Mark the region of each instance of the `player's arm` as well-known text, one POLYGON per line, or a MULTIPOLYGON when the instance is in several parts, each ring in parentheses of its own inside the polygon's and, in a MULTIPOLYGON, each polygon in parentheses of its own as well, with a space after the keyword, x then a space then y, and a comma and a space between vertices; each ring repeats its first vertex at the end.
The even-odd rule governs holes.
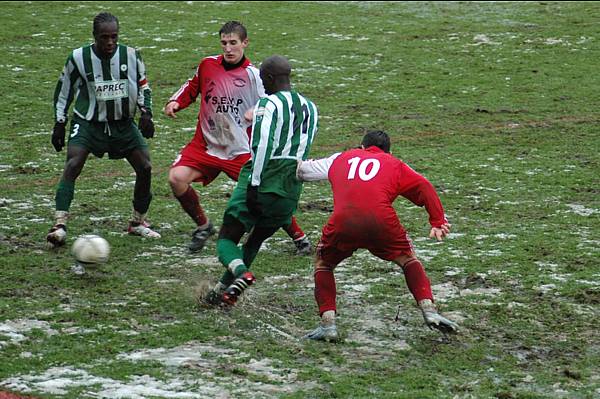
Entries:
POLYGON ((137 102, 138 108, 140 109, 141 113, 138 125, 139 129, 144 137, 149 138, 154 137, 155 129, 154 124, 152 119, 153 115, 152 110, 152 93, 147 78, 145 65, 140 53, 136 49, 135 53, 136 57, 138 89, 137 102))
POLYGON ((54 110, 55 122, 66 123, 68 110, 73 100, 76 85, 81 78, 78 70, 75 64, 72 53, 67 59, 65 65, 57 83, 54 94, 54 110))
POLYGON ((315 159, 311 159, 304 161, 298 161, 296 173, 298 180, 303 181, 315 181, 324 180, 328 179, 328 174, 329 170, 334 160, 342 153, 336 153, 327 158, 315 159))
POLYGON ((276 106, 267 98, 262 98, 259 102, 254 111, 253 124, 251 138, 251 150, 252 162, 251 179, 250 184, 257 187, 260 186, 263 172, 267 167, 273 148, 274 137, 277 127, 273 122, 278 118, 276 106))
POLYGON ((246 193, 246 204, 250 213, 256 215, 262 214, 262 209, 258 199, 258 195, 263 174, 267 167, 272 152, 274 135, 277 127, 272 125, 272 121, 277 119, 277 113, 275 105, 266 98, 260 100, 256 107, 254 112, 250 146, 251 146, 251 170, 246 193))
POLYGON ((65 65, 56 85, 53 102, 55 123, 53 129, 51 141, 53 146, 57 152, 61 151, 65 144, 65 140, 67 117, 68 110, 73 100, 75 89, 74 89, 81 79, 81 77, 73 59, 72 53, 67 59, 65 65))
POLYGON ((450 231, 451 226, 445 216, 444 210, 440 199, 433 185, 424 177, 415 171, 407 165, 400 161, 399 166, 399 185, 398 183, 399 194, 406 198, 418 206, 424 207, 429 215, 429 222, 431 226, 430 237, 439 240, 443 239, 450 231))
POLYGON ((164 108, 164 112, 168 117, 176 118, 175 113, 186 108, 195 101, 201 90, 200 77, 200 71, 203 63, 200 63, 197 68, 194 76, 186 81, 170 98, 164 108))
POLYGON ((149 85, 146 74, 146 68, 140 53, 136 49, 137 76, 138 84, 138 92, 137 103, 139 108, 142 113, 147 112, 152 114, 152 92, 149 85))

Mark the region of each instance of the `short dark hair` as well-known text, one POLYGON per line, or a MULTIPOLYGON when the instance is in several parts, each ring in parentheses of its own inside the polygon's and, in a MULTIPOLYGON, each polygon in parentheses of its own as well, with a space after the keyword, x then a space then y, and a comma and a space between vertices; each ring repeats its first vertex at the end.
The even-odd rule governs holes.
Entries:
POLYGON ((391 143, 389 135, 383 131, 375 130, 377 131, 370 131, 366 133, 362 140, 361 144, 365 149, 371 146, 375 146, 379 148, 388 154, 390 151, 391 143))
POLYGON ((119 26, 119 22, 117 17, 107 12, 102 12, 97 15, 96 16, 93 21, 93 34, 96 34, 99 30, 99 25, 103 23, 107 23, 114 22, 117 24, 117 29, 119 26))
POLYGON ((247 37, 247 30, 241 22, 235 21, 228 21, 223 25, 219 31, 219 36, 226 34, 237 33, 241 41, 244 41, 247 37))

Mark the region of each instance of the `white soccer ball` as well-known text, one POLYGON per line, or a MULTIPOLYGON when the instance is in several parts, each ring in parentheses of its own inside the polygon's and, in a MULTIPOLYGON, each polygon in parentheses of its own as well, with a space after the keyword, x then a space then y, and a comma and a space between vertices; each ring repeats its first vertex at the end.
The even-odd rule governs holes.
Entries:
POLYGON ((105 239, 97 235, 82 235, 76 239, 72 247, 72 252, 76 260, 83 263, 92 264, 104 263, 108 261, 110 250, 110 245, 105 239))

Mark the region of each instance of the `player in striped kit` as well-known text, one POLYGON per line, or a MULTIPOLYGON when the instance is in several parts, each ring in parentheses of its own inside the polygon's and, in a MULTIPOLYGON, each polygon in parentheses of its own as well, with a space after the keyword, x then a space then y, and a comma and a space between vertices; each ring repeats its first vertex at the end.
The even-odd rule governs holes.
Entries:
POLYGON ((55 123, 51 142, 58 153, 65 145, 67 115, 70 105, 74 102, 65 167, 56 192, 56 222, 47 235, 47 242, 53 247, 64 245, 66 238, 66 224, 74 194, 75 181, 80 174, 89 154, 101 157, 107 152, 110 159, 127 159, 136 173, 136 178, 133 196, 133 215, 128 227, 129 234, 159 239, 159 234, 151 229, 145 219, 152 198, 151 189, 151 162, 147 144, 144 138, 152 138, 155 132, 152 117, 151 91, 146 78, 145 66, 138 52, 133 48, 118 44, 119 24, 116 17, 108 13, 100 13, 94 18, 93 27, 94 43, 78 48, 70 54, 57 84, 54 96, 55 123), (137 127, 133 120, 138 108, 142 112, 137 127))
MULTIPOLYGON (((167 116, 175 118, 176 113, 188 107, 199 97, 201 101, 195 136, 182 150, 174 162, 169 172, 169 183, 174 195, 184 210, 192 219, 196 225, 189 248, 193 252, 201 251, 207 240, 216 230, 201 206, 198 195, 190 183, 199 182, 208 186, 222 171, 237 182, 242 166, 250 159, 249 137, 250 121, 246 120, 245 116, 265 93, 258 71, 244 55, 248 42, 246 27, 236 21, 229 21, 223 25, 219 32, 222 54, 218 56, 210 56, 203 59, 198 66, 194 75, 171 97, 164 110, 167 116)), ((307 254, 311 252, 310 242, 294 218, 284 228, 295 244, 299 254, 307 254)))
POLYGON ((431 328, 435 328, 445 333, 455 333, 458 329, 457 324, 440 315, 434 305, 430 282, 420 261, 416 256, 411 242, 392 205, 397 196, 402 195, 418 206, 424 206, 428 212, 431 228, 430 237, 441 241, 450 231, 450 225, 446 219, 440 199, 431 183, 400 160, 390 154, 390 137, 383 131, 371 131, 364 136, 361 147, 332 155, 328 158, 301 162, 298 168, 298 178, 303 181, 329 180, 332 187, 334 203, 333 213, 322 231, 322 236, 318 245, 314 276, 315 284, 315 297, 321 317, 321 324, 304 338, 316 340, 337 341, 338 335, 335 321, 336 309, 336 287, 334 271, 337 265, 360 248, 365 248, 379 258, 393 262, 402 267, 408 287, 421 310, 426 323, 431 328))
POLYGON ((262 243, 290 220, 297 207, 303 184, 296 177, 297 161, 307 159, 318 125, 318 112, 314 103, 302 95, 291 89, 290 77, 291 67, 287 59, 280 56, 273 56, 266 59, 260 67, 260 77, 269 96, 260 100, 254 110, 251 140, 251 161, 244 165, 225 212, 217 244, 218 258, 227 269, 221 279, 205 298, 207 303, 233 305, 244 290, 255 282, 255 277, 248 269, 255 258, 262 243), (241 250, 238 243, 245 232, 250 232, 241 250))

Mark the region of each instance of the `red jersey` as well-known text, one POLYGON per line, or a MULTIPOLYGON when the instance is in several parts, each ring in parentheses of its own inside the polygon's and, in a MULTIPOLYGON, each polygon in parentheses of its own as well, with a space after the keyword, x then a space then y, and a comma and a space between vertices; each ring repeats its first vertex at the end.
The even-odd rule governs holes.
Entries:
POLYGON ((205 148, 208 154, 221 159, 232 159, 241 154, 250 153, 248 129, 251 124, 244 119, 245 112, 256 105, 259 99, 266 96, 258 71, 246 57, 242 64, 232 69, 226 68, 223 63, 223 55, 204 58, 200 63, 193 77, 186 82, 169 100, 178 102, 180 106, 179 110, 185 109, 200 96, 201 102, 198 118, 198 128, 192 141, 196 141, 200 146, 205 148))
POLYGON ((392 204, 400 194, 418 206, 424 206, 429 214, 429 221, 432 227, 438 227, 447 222, 441 202, 434 188, 428 180, 397 158, 375 146, 365 149, 354 149, 341 153, 333 162, 328 172, 328 178, 332 186, 334 202, 334 210, 328 224, 335 226, 336 230, 354 232, 361 229, 364 236, 374 238, 389 230, 382 226, 397 226, 399 221, 392 204))

